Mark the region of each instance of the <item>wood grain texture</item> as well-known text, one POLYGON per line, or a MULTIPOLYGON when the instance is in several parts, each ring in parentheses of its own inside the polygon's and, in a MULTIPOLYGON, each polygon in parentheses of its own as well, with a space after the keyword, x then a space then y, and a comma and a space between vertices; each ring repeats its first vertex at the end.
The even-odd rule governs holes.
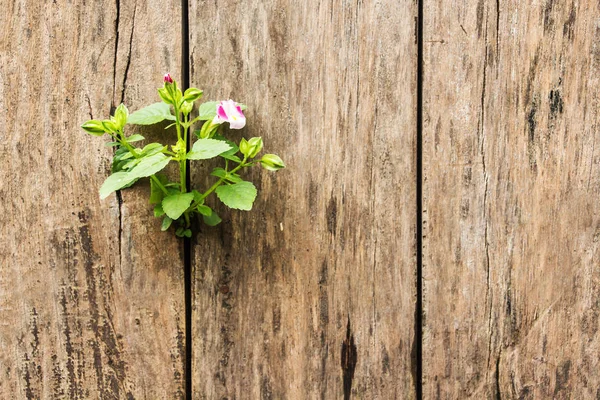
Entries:
POLYGON ((179 15, 171 13, 176 28, 171 28, 163 11, 166 6, 177 11, 175 0, 170 4, 154 1, 122 4, 112 1, 69 2, 59 0, 52 2, 4 2, 0 25, 0 100, 3 118, 0 128, 0 157, 2 161, 0 187, 0 233, 4 242, 0 250, 0 398, 55 399, 130 399, 183 398, 184 332, 183 269, 179 244, 171 235, 161 233, 147 203, 147 185, 141 184, 123 193, 122 203, 114 195, 100 202, 97 190, 110 171, 110 150, 99 139, 84 134, 78 125, 90 118, 107 118, 111 108, 124 99, 132 110, 156 99, 155 89, 166 69, 180 69, 179 15))
MULTIPOLYGON (((219 208, 225 220, 219 228, 203 228, 194 240, 193 378, 194 398, 331 399, 350 398, 415 398, 414 366, 411 360, 414 345, 415 285, 415 240, 416 56, 415 27, 416 5, 413 1, 310 1, 272 0, 264 1, 191 2, 190 23, 191 83, 205 90, 206 99, 232 98, 249 105, 247 129, 229 132, 233 138, 263 136, 266 151, 280 154, 289 168, 276 174, 256 169, 248 175, 259 187, 259 197, 252 212, 229 211, 219 208)), ((195 183, 207 186, 201 171, 208 166, 197 163, 193 169, 195 183)))
POLYGON ((598 91, 600 60, 599 4, 595 1, 478 2, 445 1, 424 3, 424 217, 424 398, 585 399, 600 397, 598 313, 600 286, 599 255, 600 220, 598 158, 594 143, 600 140, 598 91))

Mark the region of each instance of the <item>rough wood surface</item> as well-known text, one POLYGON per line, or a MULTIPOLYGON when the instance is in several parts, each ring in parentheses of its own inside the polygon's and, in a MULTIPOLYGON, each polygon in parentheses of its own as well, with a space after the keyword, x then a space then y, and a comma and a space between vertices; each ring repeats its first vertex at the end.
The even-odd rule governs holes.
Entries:
POLYGON ((112 107, 124 99, 132 110, 156 98, 154 87, 159 85, 162 72, 180 70, 180 36, 177 12, 168 15, 176 21, 173 29, 163 9, 176 9, 177 2, 127 2, 119 7, 114 1, 58 2, 4 2, 0 19, 0 104, 3 116, 0 126, 0 193, 1 233, 0 261, 0 398, 57 399, 182 398, 184 346, 183 275, 180 244, 169 235, 160 232, 146 200, 147 187, 140 185, 123 193, 122 203, 114 195, 101 203, 97 190, 109 172, 111 151, 99 139, 84 134, 78 126, 88 118, 106 118, 112 107))
POLYGON ((493 2, 445 0, 425 3, 424 18, 424 271, 424 398, 583 399, 600 397, 598 313, 600 289, 599 255, 600 217, 598 162, 594 143, 600 140, 599 120, 600 36, 598 2, 589 0, 562 2, 549 0, 536 2, 502 1, 493 2))
MULTIPOLYGON (((193 378, 194 398, 313 399, 370 398, 413 398, 415 394, 414 366, 411 360, 415 335, 415 223, 416 53, 415 30, 416 2, 410 1, 349 2, 272 0, 266 1, 191 2, 190 23, 191 83, 204 89, 207 99, 231 98, 249 104, 247 129, 230 132, 233 137, 263 136, 268 151, 281 154, 289 168, 276 174, 255 170, 250 175, 259 188, 259 197, 253 212, 223 211, 224 223, 220 228, 203 228, 194 241, 193 378)), ((194 179, 205 186, 198 165, 194 179)))

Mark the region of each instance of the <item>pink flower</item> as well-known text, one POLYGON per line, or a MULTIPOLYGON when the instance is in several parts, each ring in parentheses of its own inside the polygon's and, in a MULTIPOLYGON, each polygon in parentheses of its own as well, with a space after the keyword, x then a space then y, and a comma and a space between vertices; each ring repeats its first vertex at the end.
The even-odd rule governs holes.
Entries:
POLYGON ((173 80, 171 76, 170 77, 170 73, 168 73, 164 75, 164 82, 167 83, 173 83, 173 80))
POLYGON ((243 113, 241 108, 235 101, 231 100, 221 101, 217 106, 216 115, 211 123, 216 124, 220 124, 225 122, 229 122, 231 129, 240 129, 244 127, 246 123, 246 118, 243 113))

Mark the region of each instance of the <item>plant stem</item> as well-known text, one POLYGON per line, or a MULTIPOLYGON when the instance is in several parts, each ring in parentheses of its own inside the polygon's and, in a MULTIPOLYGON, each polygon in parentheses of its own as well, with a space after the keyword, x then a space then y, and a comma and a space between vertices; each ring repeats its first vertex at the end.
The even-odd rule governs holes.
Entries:
MULTIPOLYGON (((184 125, 184 131, 183 146, 179 146, 179 159, 180 181, 180 193, 187 193, 186 182, 186 165, 187 143, 187 130, 184 125)), ((180 114, 178 105, 174 105, 175 114, 176 120, 176 128, 177 132, 178 142, 181 142, 182 138, 181 133, 181 129, 182 123, 180 119, 180 114)))
MULTIPOLYGON (((121 135, 116 137, 113 136, 116 140, 130 152, 136 159, 140 159, 140 156, 136 154, 133 147, 125 140, 123 132, 120 132, 121 135)), ((163 193, 167 195, 169 194, 167 190, 162 184, 158 178, 154 175, 150 176, 150 177, 156 185, 160 188, 163 193)))

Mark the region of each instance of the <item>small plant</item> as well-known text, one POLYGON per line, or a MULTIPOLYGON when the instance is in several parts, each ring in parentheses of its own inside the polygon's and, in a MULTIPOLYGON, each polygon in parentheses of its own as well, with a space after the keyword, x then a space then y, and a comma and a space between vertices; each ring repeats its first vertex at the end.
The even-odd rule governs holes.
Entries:
POLYGON ((238 145, 223 136, 223 125, 228 122, 231 129, 242 129, 247 122, 243 112, 247 106, 229 100, 218 102, 213 101, 200 104, 197 111, 198 116, 191 119, 194 103, 201 99, 203 92, 196 88, 190 88, 182 92, 170 75, 165 74, 163 87, 157 90, 162 102, 155 103, 130 114, 124 104, 119 105, 110 119, 86 121, 81 127, 88 133, 95 136, 109 135, 112 139, 107 145, 115 147, 111 174, 100 187, 100 196, 102 200, 112 193, 131 186, 141 178, 149 177, 151 186, 150 203, 155 205, 153 215, 162 219, 162 231, 166 230, 175 223, 175 234, 180 237, 191 237, 191 217, 195 214, 201 215, 207 225, 214 226, 221 222, 221 218, 205 203, 205 199, 214 192, 221 202, 233 209, 250 210, 257 195, 256 187, 250 182, 243 180, 240 175, 242 169, 259 164, 271 172, 286 167, 280 157, 274 154, 265 154, 260 159, 256 158, 263 147, 262 139, 256 136, 248 140, 242 138, 238 145), (125 125, 152 125, 165 120, 173 122, 164 129, 175 127, 177 142, 170 146, 159 143, 150 143, 141 148, 135 147, 134 143, 144 140, 143 136, 136 134, 125 136, 125 125), (216 178, 215 183, 202 193, 187 187, 187 160, 205 160, 221 156, 225 166, 214 168, 210 174, 216 178), (162 171, 171 161, 179 164, 179 182, 172 182, 162 171), (193 124, 203 121, 202 128, 193 132, 197 138, 190 149, 189 142, 193 124))

